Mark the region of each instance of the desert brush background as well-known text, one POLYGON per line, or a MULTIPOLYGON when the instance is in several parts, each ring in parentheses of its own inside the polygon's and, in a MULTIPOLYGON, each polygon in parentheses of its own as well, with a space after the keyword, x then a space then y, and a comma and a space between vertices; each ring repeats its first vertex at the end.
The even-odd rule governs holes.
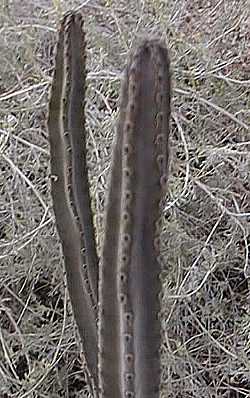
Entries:
POLYGON ((104 199, 106 193, 112 143, 118 111, 120 82, 130 48, 142 37, 155 36, 166 40, 170 53, 172 76, 171 159, 169 170, 169 188, 164 204, 164 227, 162 233, 163 295, 162 318, 163 339, 162 350, 162 398, 250 398, 250 298, 249 289, 250 267, 250 130, 250 5, 248 0, 144 0, 91 0, 87 1, 33 0, 1 0, 0 7, 0 283, 0 398, 90 397, 81 355, 79 341, 65 284, 62 252, 55 225, 50 192, 50 159, 46 121, 57 27, 64 12, 72 8, 80 10, 84 17, 88 43, 88 87, 86 108, 88 140, 88 162, 97 242, 100 249, 102 238, 104 199))

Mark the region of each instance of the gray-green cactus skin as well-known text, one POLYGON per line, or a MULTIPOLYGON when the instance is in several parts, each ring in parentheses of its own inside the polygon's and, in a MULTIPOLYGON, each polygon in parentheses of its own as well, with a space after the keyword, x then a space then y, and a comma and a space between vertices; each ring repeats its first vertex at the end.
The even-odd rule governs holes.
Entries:
POLYGON ((63 250, 68 289, 76 322, 82 342, 88 368, 97 385, 97 296, 98 262, 95 244, 95 237, 91 211, 88 178, 86 164, 86 153, 84 123, 85 72, 85 40, 82 25, 82 19, 80 15, 68 14, 63 19, 59 33, 57 47, 54 73, 49 106, 48 126, 51 158, 51 191, 57 227, 63 250))
POLYGON ((100 259, 97 258, 86 162, 86 151, 84 113, 86 47, 81 14, 69 13, 64 17, 59 34, 49 110, 48 126, 51 152, 51 189, 57 228, 62 244, 69 293, 75 318, 81 339, 88 368, 100 398, 160 398, 160 346, 161 342, 160 303, 161 284, 160 279, 160 205, 166 191, 169 152, 168 147, 170 108, 170 75, 168 54, 165 45, 154 39, 144 40, 131 54, 125 71, 120 98, 120 109, 113 152, 105 212, 104 238, 100 259))

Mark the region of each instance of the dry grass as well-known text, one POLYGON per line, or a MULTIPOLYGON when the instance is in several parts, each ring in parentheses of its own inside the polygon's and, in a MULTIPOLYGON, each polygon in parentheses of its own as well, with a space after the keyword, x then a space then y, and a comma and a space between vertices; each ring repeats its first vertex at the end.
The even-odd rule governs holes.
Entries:
POLYGON ((94 208, 99 243, 102 232, 103 203, 117 108, 120 79, 129 49, 138 38, 146 34, 157 34, 166 39, 171 53, 173 80, 170 185, 165 204, 162 257, 164 290, 162 323, 165 337, 162 351, 163 367, 162 397, 185 398, 215 397, 242 398, 250 397, 250 310, 248 278, 250 274, 249 253, 250 185, 250 134, 249 130, 250 62, 249 6, 247 0, 164 0, 147 1, 123 0, 95 1, 3 0, 0 12, 1 55, 0 72, 0 284, 0 398, 70 397, 89 396, 81 361, 70 307, 65 289, 60 245, 55 228, 49 189, 49 154, 46 118, 49 85, 52 71, 56 24, 64 11, 72 7, 81 7, 85 16, 89 43, 88 49, 89 85, 87 108, 89 141, 89 160, 94 208))

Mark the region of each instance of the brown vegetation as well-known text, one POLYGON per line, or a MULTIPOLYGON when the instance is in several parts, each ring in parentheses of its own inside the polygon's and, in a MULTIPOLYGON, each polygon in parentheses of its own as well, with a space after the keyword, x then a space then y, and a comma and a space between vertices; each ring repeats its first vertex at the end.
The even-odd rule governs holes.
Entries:
POLYGON ((248 397, 250 389, 250 351, 249 344, 250 322, 248 278, 250 274, 249 253, 250 184, 249 83, 249 12, 246 0, 186 1, 91 0, 87 1, 12 1, 4 0, 0 7, 1 54, 0 73, 0 300, 0 398, 88 396, 88 387, 79 352, 78 340, 64 282, 62 255, 55 227, 50 192, 49 150, 46 123, 49 87, 51 80, 57 23, 66 9, 80 7, 85 17, 88 43, 88 94, 87 103, 88 163, 99 250, 103 232, 103 209, 121 76, 129 50, 139 36, 157 34, 168 42, 173 76, 173 95, 171 129, 171 154, 169 188, 164 205, 164 222, 162 260, 164 289, 162 319, 164 338, 162 349, 162 396, 175 398, 248 397))

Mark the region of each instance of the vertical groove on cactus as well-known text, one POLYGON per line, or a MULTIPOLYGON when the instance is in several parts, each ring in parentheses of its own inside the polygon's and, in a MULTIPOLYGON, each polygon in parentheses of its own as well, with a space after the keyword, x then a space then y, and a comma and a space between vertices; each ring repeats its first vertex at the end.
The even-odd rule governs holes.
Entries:
MULTIPOLYGON (((59 34, 56 56, 55 68, 52 85, 49 108, 48 126, 51 156, 51 190, 57 227, 63 250, 68 289, 74 314, 82 342, 87 365, 95 384, 97 385, 97 341, 96 310, 93 306, 93 296, 97 297, 97 287, 91 296, 88 292, 89 278, 92 282, 97 279, 97 275, 91 280, 88 270, 83 276, 82 272, 83 258, 83 245, 82 232, 84 232, 84 244, 90 235, 94 239, 92 227, 84 224, 80 230, 76 217, 76 213, 81 223, 81 210, 83 205, 85 213, 91 214, 90 204, 87 198, 89 194, 83 193, 78 191, 76 184, 84 185, 84 189, 87 190, 87 178, 85 162, 85 158, 78 153, 85 150, 84 145, 84 139, 78 137, 84 133, 82 110, 84 94, 84 66, 81 66, 82 70, 76 70, 73 60, 79 50, 78 58, 79 62, 84 65, 84 47, 82 40, 81 20, 73 14, 69 14, 64 17, 59 34), (77 80, 80 87, 80 97, 76 100, 77 94, 75 87, 70 88, 72 79, 77 80), (69 49, 69 37, 71 42, 70 47, 73 40, 78 41, 78 47, 67 56, 69 49), (79 144, 79 149, 74 147, 79 144), (71 58, 71 64, 68 63, 71 58), (85 235, 85 226, 87 231, 85 235)), ((91 286, 98 284, 94 282, 91 286)), ((85 266, 89 267, 88 262, 85 266)), ((87 261, 89 260, 87 252, 87 261)))

